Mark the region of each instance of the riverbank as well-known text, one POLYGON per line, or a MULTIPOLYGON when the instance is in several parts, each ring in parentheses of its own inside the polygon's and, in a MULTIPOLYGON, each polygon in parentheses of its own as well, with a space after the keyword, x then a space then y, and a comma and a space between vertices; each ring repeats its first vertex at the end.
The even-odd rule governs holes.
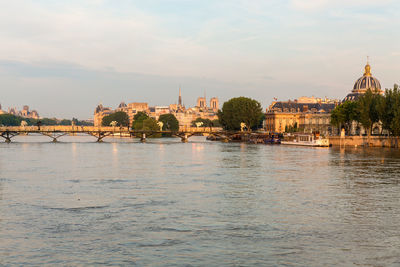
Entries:
POLYGON ((345 146, 356 147, 360 146, 365 147, 380 147, 399 148, 400 139, 398 137, 378 136, 370 136, 369 138, 366 136, 347 136, 343 137, 337 136, 330 136, 329 139, 329 143, 333 146, 345 146))

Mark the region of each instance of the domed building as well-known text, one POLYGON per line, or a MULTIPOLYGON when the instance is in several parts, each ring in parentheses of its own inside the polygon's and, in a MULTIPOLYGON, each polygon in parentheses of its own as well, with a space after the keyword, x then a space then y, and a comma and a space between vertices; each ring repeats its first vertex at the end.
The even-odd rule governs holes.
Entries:
POLYGON ((343 99, 343 103, 345 101, 352 101, 356 100, 369 89, 373 92, 375 92, 381 94, 383 93, 379 80, 372 76, 371 72, 371 68, 368 62, 367 62, 363 76, 358 79, 355 83, 353 87, 353 90, 343 99))

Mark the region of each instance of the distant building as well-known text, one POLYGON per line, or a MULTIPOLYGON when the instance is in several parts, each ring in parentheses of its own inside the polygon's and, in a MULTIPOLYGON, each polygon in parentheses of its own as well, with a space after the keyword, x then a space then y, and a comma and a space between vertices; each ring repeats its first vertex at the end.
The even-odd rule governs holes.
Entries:
POLYGON ((207 108, 206 99, 205 97, 198 97, 197 102, 196 108, 197 107, 201 109, 205 109, 207 108))
MULTIPOLYGON (((15 108, 8 108, 8 112, 0 111, 0 114, 8 113, 13 115, 22 117, 27 118, 38 119, 40 118, 38 112, 35 110, 30 111, 28 105, 24 105, 22 110, 20 111, 18 111, 18 109, 14 107, 15 108)), ((1 106, 0 109, 1 111, 1 106)))
POLYGON ((150 115, 151 112, 148 103, 140 102, 134 102, 126 104, 124 103, 126 102, 121 102, 118 107, 114 110, 108 107, 104 107, 102 106, 104 105, 100 104, 96 107, 94 114, 94 126, 101 126, 102 121, 103 117, 111 114, 115 112, 122 111, 128 114, 129 120, 130 125, 132 125, 133 119, 136 114, 140 112, 144 112, 150 115))
POLYGON ((338 100, 322 99, 311 97, 301 97, 301 103, 299 100, 277 101, 272 102, 272 103, 267 110, 265 122, 265 129, 270 132, 276 132, 280 133, 285 132, 288 128, 292 127, 307 133, 318 132, 322 134, 327 135, 332 132, 332 128, 330 124, 330 114, 339 102, 338 100))
MULTIPOLYGON (((328 134, 338 134, 340 129, 337 129, 330 124, 331 111, 338 105, 345 101, 355 101, 369 89, 378 94, 383 94, 379 80, 372 76, 371 72, 371 68, 368 62, 367 62, 363 76, 356 80, 351 92, 341 101, 333 99, 309 97, 301 97, 297 100, 291 101, 274 101, 267 110, 265 124, 265 130, 272 132, 284 132, 287 128, 296 126, 300 130, 307 133, 316 132, 327 135, 328 134)), ((354 122, 349 134, 361 134, 366 132, 361 126, 354 122)), ((373 132, 378 133, 381 129, 380 123, 374 125, 373 132)))
POLYGON ((381 87, 379 80, 372 76, 371 71, 371 65, 370 67, 368 60, 367 63, 364 68, 365 70, 363 76, 358 79, 357 80, 354 85, 352 91, 343 99, 343 103, 345 101, 352 101, 356 100, 362 95, 369 89, 373 92, 375 93, 382 94, 384 93, 381 87))
POLYGON ((156 106, 154 107, 150 107, 150 117, 152 117, 158 120, 159 116, 165 114, 169 114, 170 112, 170 107, 168 106, 156 106))
POLYGON ((103 117, 104 117, 113 113, 115 112, 110 108, 109 107, 105 107, 101 104, 99 104, 95 109, 93 122, 94 124, 94 126, 98 127, 102 125, 102 121, 103 117))
POLYGON ((123 111, 127 113, 130 121, 130 125, 132 125, 134 115, 135 115, 139 112, 144 112, 153 118, 158 120, 159 116, 163 114, 173 114, 179 122, 180 127, 191 127, 192 121, 198 118, 208 119, 213 120, 218 119, 217 114, 219 107, 219 103, 218 98, 214 97, 210 99, 210 107, 207 106, 205 97, 199 97, 196 106, 192 108, 186 108, 184 105, 181 93, 181 88, 179 88, 178 104, 171 104, 168 106, 155 106, 149 107, 147 103, 133 103, 125 104, 125 102, 121 102, 117 108, 113 110, 100 104, 95 109, 93 122, 95 126, 101 126, 101 124, 103 117, 118 111, 123 111))
MULTIPOLYGON (((378 79, 372 76, 371 71, 371 67, 368 61, 364 68, 364 72, 363 76, 356 80, 351 92, 343 99, 343 102, 348 101, 354 101, 364 94, 369 90, 376 94, 384 94, 384 92, 381 88, 381 85, 378 79)), ((366 134, 365 130, 362 126, 355 122, 351 124, 350 132, 346 134, 357 135, 366 134)), ((381 133, 382 127, 381 123, 375 123, 372 128, 372 132, 375 134, 381 133)))
POLYGON ((214 97, 210 99, 210 107, 214 112, 218 112, 219 108, 219 102, 218 98, 214 97))
POLYGON ((143 112, 148 113, 150 112, 149 109, 148 103, 140 102, 136 102, 128 103, 127 105, 123 102, 121 102, 119 106, 116 110, 117 111, 123 111, 127 113, 129 117, 129 121, 131 126, 135 115, 139 112, 143 112))
POLYGON ((213 120, 218 119, 217 113, 219 108, 219 102, 218 98, 214 97, 210 99, 210 105, 208 108, 206 97, 197 97, 196 107, 186 109, 184 107, 173 114, 175 115, 179 122, 180 127, 192 127, 192 122, 198 118, 213 120))

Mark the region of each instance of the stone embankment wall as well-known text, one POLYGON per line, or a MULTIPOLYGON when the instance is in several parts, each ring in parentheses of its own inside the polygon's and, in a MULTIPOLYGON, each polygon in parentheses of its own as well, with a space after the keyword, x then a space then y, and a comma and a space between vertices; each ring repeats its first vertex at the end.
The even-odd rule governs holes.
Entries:
POLYGON ((399 148, 400 140, 398 137, 376 136, 370 136, 369 138, 366 136, 347 136, 343 137, 337 136, 330 136, 329 141, 332 146, 343 146, 356 147, 360 146, 365 147, 386 147, 399 148))

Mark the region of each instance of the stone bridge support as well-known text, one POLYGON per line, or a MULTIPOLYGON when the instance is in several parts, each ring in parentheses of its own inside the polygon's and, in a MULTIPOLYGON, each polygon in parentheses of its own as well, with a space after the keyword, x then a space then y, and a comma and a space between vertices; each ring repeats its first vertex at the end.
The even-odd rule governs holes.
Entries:
POLYGON ((4 131, 6 132, 2 132, 0 135, 0 137, 4 138, 6 143, 11 143, 11 139, 16 136, 20 134, 16 132, 4 131))
POLYGON ((69 133, 59 133, 58 135, 55 133, 48 133, 42 132, 41 134, 45 136, 47 136, 51 138, 52 138, 52 142, 55 143, 59 142, 58 141, 58 137, 59 138, 68 134, 69 133))
POLYGON ((140 139, 141 142, 144 143, 146 142, 146 133, 142 133, 142 135, 140 139))
POLYGON ((181 137, 181 142, 186 143, 188 142, 188 136, 189 135, 185 134, 181 137))
POLYGON ((97 138, 96 142, 100 143, 103 142, 103 138, 104 138, 112 134, 114 132, 85 132, 88 134, 92 136, 97 138))
POLYGON ((181 132, 179 133, 175 133, 171 135, 181 138, 181 142, 183 143, 187 143, 189 138, 190 137, 194 135, 194 133, 181 132))

